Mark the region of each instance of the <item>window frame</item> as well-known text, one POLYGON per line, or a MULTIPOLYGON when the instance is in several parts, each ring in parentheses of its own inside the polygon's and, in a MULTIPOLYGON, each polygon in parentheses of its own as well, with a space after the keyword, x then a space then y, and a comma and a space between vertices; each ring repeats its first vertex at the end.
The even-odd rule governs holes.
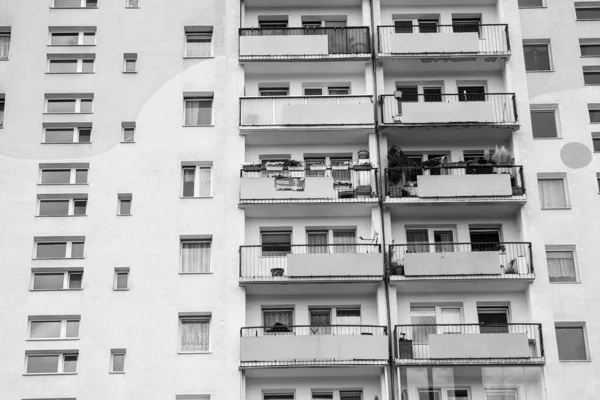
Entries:
POLYGON ((585 321, 555 321, 555 331, 557 346, 557 350, 559 347, 559 341, 558 337, 557 330, 562 329, 581 329, 583 340, 585 359, 572 359, 566 360, 561 359, 559 354, 558 361, 561 362, 588 362, 592 361, 591 358, 589 344, 589 340, 587 332, 587 325, 585 321))
MULTIPOLYGON (((133 74, 138 73, 138 60, 137 53, 125 53, 123 59, 123 71, 121 71, 125 74, 133 74), (128 70, 128 64, 129 62, 133 62, 133 70, 128 70)), ((133 8, 140 8, 138 7, 130 7, 133 8)))
POLYGON ((182 165, 181 174, 181 190, 180 195, 182 199, 190 199, 194 198, 198 199, 207 198, 214 198, 213 184, 214 186, 213 170, 213 166, 206 164, 197 164, 195 165, 182 165), (202 169, 206 169, 210 170, 210 194, 206 196, 200 196, 200 177, 202 169), (191 196, 186 196, 184 193, 184 188, 185 170, 187 169, 194 169, 194 194, 191 196))
POLYGON ((584 83, 584 86, 600 86, 600 66, 583 66, 582 71, 584 83), (590 76, 591 75, 597 76, 596 82, 589 82, 585 79, 590 76))
POLYGON ((548 253, 567 252, 571 252, 573 261, 574 276, 574 280, 552 280, 553 278, 550 274, 549 268, 548 270, 549 284, 576 284, 581 283, 580 278, 578 260, 576 249, 576 245, 545 245, 545 252, 546 260, 548 260, 548 253))
POLYGON ((183 59, 197 59, 214 58, 214 30, 212 26, 191 26, 189 27, 185 27, 184 32, 184 44, 183 59), (192 38, 199 39, 204 38, 208 38, 208 40, 202 40, 201 43, 209 43, 208 50, 208 55, 189 55, 190 51, 189 50, 190 39, 194 39, 192 38))
POLYGON ((26 352, 25 359, 25 370, 24 375, 73 375, 78 373, 79 361, 79 350, 65 350, 47 351, 32 351, 26 352), (43 356, 57 356, 56 372, 28 372, 31 357, 41 357, 43 356), (75 371, 71 372, 64 372, 65 358, 69 356, 76 356, 75 367, 75 371))
MULTIPOLYGON (((536 6, 529 6, 531 5, 525 6, 521 6, 519 3, 518 8, 521 9, 534 9, 547 8, 546 0, 541 0, 542 5, 536 6)), ((520 4, 520 1, 519 2, 520 4)))
POLYGON ((574 6, 575 8, 575 20, 578 21, 596 21, 600 20, 600 15, 596 18, 580 18, 578 14, 579 9, 580 10, 593 9, 597 9, 599 14, 600 14, 600 5, 597 4, 597 2, 590 2, 589 3, 593 3, 589 5, 584 5, 589 2, 587 2, 575 2, 574 6))
POLYGON ((47 62, 47 66, 46 73, 51 75, 72 74, 95 74, 95 58, 91 58, 79 56, 75 56, 72 58, 52 58, 48 54, 47 62), (75 61, 76 65, 76 72, 52 72, 51 67, 52 63, 57 61, 75 61), (92 61, 92 71, 84 71, 83 65, 85 61, 92 61))
POLYGON ((97 9, 98 7, 98 0, 93 0, 94 1, 92 2, 96 4, 93 6, 88 6, 88 4, 91 0, 81 0, 80 2, 80 6, 78 7, 57 7, 56 4, 56 0, 52 0, 52 6, 49 8, 56 9, 97 9))
POLYGON ((522 44, 524 57, 525 57, 525 53, 524 49, 528 46, 546 46, 547 48, 549 69, 545 70, 541 69, 529 70, 527 68, 527 63, 525 60, 525 73, 543 73, 554 72, 553 53, 550 39, 524 39, 522 44))
POLYGON ((126 267, 115 267, 114 272, 113 291, 129 291, 130 289, 130 268, 126 267), (119 287, 119 276, 123 274, 126 278, 126 286, 124 287, 119 287))
POLYGON ((53 98, 45 97, 45 102, 44 113, 47 114, 93 114, 94 110, 94 101, 93 97, 75 97, 53 98), (50 103, 55 101, 75 101, 75 103, 73 111, 65 111, 61 112, 53 111, 49 111, 49 107, 50 103), (81 111, 82 107, 82 101, 91 101, 91 109, 89 112, 85 112, 81 111))
POLYGON ((558 104, 530 104, 530 114, 532 129, 532 136, 534 140, 563 139, 561 128, 560 121, 560 112, 558 104), (556 136, 541 137, 537 137, 534 135, 533 122, 533 118, 532 114, 536 112, 541 113, 548 113, 552 112, 554 116, 554 123, 556 132, 556 136))
POLYGON ((125 0, 125 8, 128 9, 138 9, 140 8, 139 1, 140 0, 125 0), (134 2, 137 4, 133 6, 132 7, 131 3, 134 2))
POLYGON ((76 259, 85 259, 85 236, 81 239, 77 238, 77 239, 66 237, 68 238, 60 238, 54 239, 51 237, 45 237, 38 240, 41 238, 35 238, 34 243, 34 251, 32 259, 35 260, 53 260, 76 259), (38 245, 41 244, 62 244, 65 243, 65 253, 64 257, 38 257, 39 250, 38 245), (81 257, 73 257, 73 244, 83 243, 83 253, 81 257))
POLYGON ((28 316, 27 337, 26 341, 46 341, 69 340, 80 340, 80 327, 81 317, 80 315, 64 316, 53 316, 50 315, 46 316, 28 316), (35 338, 31 336, 33 323, 39 323, 42 322, 60 322, 60 331, 58 337, 47 337, 35 338), (69 322, 78 322, 77 332, 77 336, 67 336, 68 326, 69 322))
POLYGON ((8 37, 8 44, 9 42, 8 49, 6 55, 6 57, 0 57, 0 61, 8 61, 10 57, 11 40, 12 38, 11 33, 13 32, 9 31, 2 31, 4 32, 0 32, 0 37, 8 37))
POLYGON ((205 237, 191 238, 186 237, 184 238, 180 238, 180 243, 179 247, 180 251, 179 269, 179 273, 183 275, 201 275, 212 274, 213 272, 212 265, 213 267, 213 259, 212 254, 213 246, 213 242, 212 238, 205 237), (208 271, 198 272, 188 272, 184 271, 183 264, 183 249, 184 243, 209 243, 209 252, 208 271))
POLYGON ((117 216, 132 216, 132 194, 130 193, 119 193, 117 199, 118 199, 117 210, 117 216), (129 203, 129 211, 128 213, 124 213, 122 212, 123 202, 127 202, 128 201, 129 203))
POLYGON ((600 38, 591 38, 589 39, 579 39, 580 55, 581 58, 599 58, 600 56, 600 38), (584 53, 583 49, 587 47, 598 48, 597 54, 588 55, 584 55, 584 53))
POLYGON ((43 131, 42 140, 42 144, 92 144, 92 126, 75 126, 71 127, 69 126, 62 128, 59 126, 44 126, 43 131), (72 141, 47 141, 47 135, 49 130, 60 130, 64 131, 71 130, 72 132, 72 141), (80 141, 82 131, 89 131, 89 136, 90 140, 86 142, 80 141))
POLYGON ((54 47, 58 46, 58 47, 91 46, 96 46, 97 42, 97 32, 94 26, 94 30, 90 30, 86 28, 81 28, 77 30, 59 29, 50 29, 49 34, 48 46, 54 47), (74 34, 77 33, 77 44, 57 44, 53 43, 53 34, 74 34), (85 43, 85 36, 89 36, 93 33, 93 43, 85 43))
POLYGON ((212 329, 212 313, 180 313, 178 317, 178 335, 177 339, 178 343, 178 354, 207 354, 212 353, 212 345, 213 343, 212 338, 213 334, 212 329), (182 350, 182 321, 200 321, 208 324, 208 347, 206 350, 186 351, 182 350))
POLYGON ((84 166, 64 167, 60 165, 55 166, 57 167, 41 167, 40 169, 38 185, 89 185, 89 166, 84 166), (43 183, 43 171, 65 171, 69 169, 70 178, 68 183, 43 183), (86 171, 86 183, 80 183, 76 182, 77 176, 77 171, 86 171))
POLYGON ((50 198, 42 197, 37 199, 37 204, 36 217, 83 217, 87 216, 87 207, 88 197, 78 197, 50 198), (67 214, 47 215, 42 215, 41 213, 42 203, 49 202, 64 202, 68 202, 67 214), (85 202, 85 214, 75 214, 76 202, 85 202))
POLYGON ((110 374, 125 374, 126 372, 126 349, 111 349, 109 371, 110 374), (123 369, 121 370, 115 370, 115 356, 122 356, 123 358, 123 369))
POLYGON ((539 173, 537 177, 538 189, 538 193, 540 200, 540 204, 541 210, 560 210, 571 209, 572 207, 569 194, 567 177, 566 173, 551 174, 545 173, 539 173), (545 207, 542 201, 540 181, 549 180, 558 180, 560 179, 563 183, 563 187, 565 198, 565 207, 545 207))
POLYGON ((184 96, 183 107, 183 127, 213 127, 214 125, 215 110, 214 103, 214 96, 184 96), (192 101, 199 102, 206 102, 206 103, 210 102, 210 120, 208 124, 197 125, 193 124, 187 124, 187 103, 192 101))
POLYGON ((53 269, 48 270, 38 269, 33 269, 32 272, 30 286, 29 290, 34 292, 41 291, 62 291, 83 290, 83 269, 61 269, 57 270, 53 269), (49 289, 45 288, 43 289, 35 288, 36 276, 47 275, 58 275, 63 274, 63 280, 61 288, 51 288, 49 289), (81 275, 81 284, 79 288, 71 288, 71 281, 72 275, 81 275))

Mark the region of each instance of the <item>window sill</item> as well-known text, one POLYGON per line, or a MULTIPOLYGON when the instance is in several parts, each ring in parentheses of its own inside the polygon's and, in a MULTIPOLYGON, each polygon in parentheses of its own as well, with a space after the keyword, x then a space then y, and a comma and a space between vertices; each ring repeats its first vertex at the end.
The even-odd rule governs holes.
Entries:
POLYGON ((109 374, 114 375, 124 375, 125 373, 125 371, 117 371, 119 372, 110 371, 109 374))
POLYGON ((83 257, 72 257, 68 258, 64 257, 57 257, 55 258, 32 258, 32 260, 36 261, 55 260, 82 260, 85 258, 83 257))
POLYGON ((122 141, 119 143, 124 144, 134 144, 137 142, 133 141, 122 141))
POLYGON ((76 341, 81 339, 79 338, 38 338, 40 339, 33 338, 29 338, 25 340, 31 342, 38 342, 61 341, 76 341))
POLYGON ((179 275, 213 275, 213 272, 179 272, 179 275))
POLYGON ((58 291, 62 292, 67 291, 82 291, 83 289, 84 288, 81 288, 77 289, 30 289, 31 292, 43 292, 58 291))
POLYGON ((208 354, 212 354, 212 351, 207 351, 189 352, 184 352, 178 351, 177 354, 182 355, 197 355, 208 354))
POLYGON ((124 292, 122 291, 127 291, 131 290, 129 288, 123 289, 114 288, 113 291, 117 291, 124 292))
POLYGON ((45 183, 39 183, 36 185, 41 186, 86 186, 90 184, 86 183, 45 183))
POLYGON ((124 7, 127 9, 140 9, 140 7, 124 7))
POLYGON ((73 375, 77 375, 77 372, 61 373, 57 373, 59 372, 55 373, 23 373, 23 376, 52 376, 73 375))
POLYGON ((92 112, 87 113, 79 112, 45 112, 42 114, 47 115, 91 115, 94 113, 92 112))
POLYGON ((600 21, 600 19, 576 19, 576 21, 583 22, 590 21, 594 22, 592 21, 600 21))
POLYGON ((139 72, 137 71, 123 71, 123 74, 136 74, 139 72))
POLYGON ((556 72, 553 70, 529 70, 531 71, 526 70, 526 73, 549 73, 556 72))
POLYGON ((189 200, 196 199, 198 200, 203 199, 210 199, 214 198, 214 196, 210 196, 196 197, 190 197, 180 196, 180 199, 191 199, 189 200))
POLYGON ((582 362, 590 362, 593 360, 589 359, 585 359, 587 360, 559 360, 559 362, 571 363, 582 362))
POLYGON ((581 58, 600 58, 600 54, 598 55, 582 55, 581 58))
POLYGON ((93 142, 89 141, 91 142, 41 142, 41 144, 51 144, 49 145, 55 144, 66 145, 70 144, 81 145, 90 144, 93 142))
POLYGON ((571 207, 558 207, 556 208, 540 208, 543 210, 571 210, 571 207))
POLYGON ((46 46, 51 47, 92 47, 97 45, 95 44, 75 44, 71 45, 63 44, 49 44, 46 46))
POLYGON ((91 75, 96 73, 94 72, 53 72, 55 73, 49 72, 44 73, 47 75, 91 75))
POLYGON ((43 218, 58 218, 77 217, 87 217, 87 214, 83 215, 36 215, 36 217, 43 218))
POLYGON ((213 59, 216 57, 212 56, 183 56, 183 59, 213 59))
POLYGON ((209 127, 213 127, 216 125, 212 124, 210 125, 182 125, 182 127, 187 128, 198 128, 209 127))
POLYGON ((519 7, 519 9, 545 9, 549 7, 546 6, 531 6, 527 7, 519 7))
POLYGON ((581 282, 579 281, 572 281, 570 282, 566 281, 562 282, 558 281, 554 282, 553 281, 549 281, 550 284, 557 284, 561 285, 566 284, 581 284, 581 282))
POLYGON ((98 7, 49 7, 50 9, 54 9, 58 10, 63 9, 98 9, 98 7))
POLYGON ((561 140, 564 138, 560 137, 533 137, 534 140, 561 140))
POLYGON ((131 214, 117 214, 117 216, 122 217, 129 217, 133 215, 131 214))
POLYGON ((588 84, 584 83, 584 86, 600 86, 600 83, 594 84, 588 84))

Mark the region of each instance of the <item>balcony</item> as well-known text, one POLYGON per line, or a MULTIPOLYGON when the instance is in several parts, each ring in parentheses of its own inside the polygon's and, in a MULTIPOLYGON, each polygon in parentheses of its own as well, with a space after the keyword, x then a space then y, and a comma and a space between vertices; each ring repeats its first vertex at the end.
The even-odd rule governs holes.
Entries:
POLYGON ((324 27, 320 28, 306 27, 299 28, 282 28, 274 29, 244 28, 239 30, 239 58, 241 62, 250 61, 312 60, 370 60, 371 52, 369 27, 324 27))
POLYGON ((510 54, 510 45, 508 37, 508 26, 504 24, 470 24, 470 25, 384 26, 378 27, 379 47, 378 52, 380 57, 414 58, 429 59, 445 59, 450 57, 454 60, 460 58, 472 60, 478 57, 489 59, 500 58, 508 58, 510 54))
POLYGON ((240 129, 247 130, 284 129, 288 131, 292 128, 339 128, 348 129, 353 127, 365 129, 374 126, 373 103, 373 96, 367 95, 346 95, 342 96, 292 96, 270 97, 246 97, 240 99, 240 129))
POLYGON ((281 283, 332 282, 374 282, 381 281, 383 276, 383 258, 380 245, 372 244, 357 244, 291 245, 284 244, 267 246, 240 246, 240 284, 257 283, 281 283))
POLYGON ((396 345, 396 363, 402 365, 446 365, 467 364, 471 365, 488 364, 532 365, 545 363, 541 324, 452 324, 436 325, 432 324, 410 325, 397 325, 395 329, 396 345))
POLYGON ((388 357, 388 347, 387 328, 383 326, 359 325, 292 326, 280 325, 268 327, 247 327, 241 328, 241 367, 246 368, 258 367, 291 366, 346 365, 386 365, 388 357))

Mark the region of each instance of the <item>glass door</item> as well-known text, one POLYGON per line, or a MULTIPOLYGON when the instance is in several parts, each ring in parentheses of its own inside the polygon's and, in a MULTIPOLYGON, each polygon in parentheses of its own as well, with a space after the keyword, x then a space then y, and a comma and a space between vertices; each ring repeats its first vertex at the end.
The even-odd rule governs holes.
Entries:
POLYGON ((310 312, 310 331, 311 335, 331 335, 331 309, 311 309, 310 312))
POLYGON ((508 333, 509 329, 508 324, 509 320, 508 315, 508 308, 504 307, 480 307, 478 310, 478 318, 480 326, 480 333, 508 333))

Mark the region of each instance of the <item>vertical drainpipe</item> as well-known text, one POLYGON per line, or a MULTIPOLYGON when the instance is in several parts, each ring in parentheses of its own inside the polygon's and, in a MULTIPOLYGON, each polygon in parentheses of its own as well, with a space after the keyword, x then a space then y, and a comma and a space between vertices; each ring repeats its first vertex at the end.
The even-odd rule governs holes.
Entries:
POLYGON ((381 168, 381 154, 378 103, 379 105, 377 74, 377 58, 376 37, 378 33, 377 27, 375 24, 374 7, 373 0, 369 0, 370 10, 371 56, 373 87, 373 110, 377 148, 377 158, 380 169, 379 178, 377 183, 378 189, 378 202, 380 214, 381 233, 382 243, 382 252, 384 264, 384 279, 383 281, 385 289, 388 338, 388 352, 389 356, 388 360, 390 376, 388 389, 390 400, 396 400, 396 392, 394 387, 396 372, 394 362, 394 335, 391 319, 390 296, 389 262, 386 244, 384 208, 384 172, 381 168))

